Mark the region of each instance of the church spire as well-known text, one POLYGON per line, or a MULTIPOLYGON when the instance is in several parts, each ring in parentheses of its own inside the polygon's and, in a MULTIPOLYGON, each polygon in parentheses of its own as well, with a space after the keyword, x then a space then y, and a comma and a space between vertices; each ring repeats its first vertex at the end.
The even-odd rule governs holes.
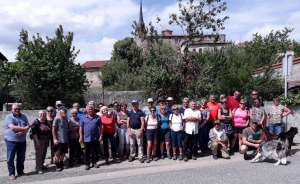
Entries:
POLYGON ((144 23, 143 17, 142 6, 142 0, 140 0, 140 9, 139 20, 138 24, 141 25, 139 24, 144 23))

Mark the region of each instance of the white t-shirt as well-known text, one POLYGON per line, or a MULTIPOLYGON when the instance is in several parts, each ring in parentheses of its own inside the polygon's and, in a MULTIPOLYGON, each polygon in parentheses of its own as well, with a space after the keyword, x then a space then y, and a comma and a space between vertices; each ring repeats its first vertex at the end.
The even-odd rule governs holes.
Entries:
POLYGON ((156 114, 154 119, 149 115, 145 117, 145 122, 147 122, 147 126, 146 129, 156 129, 158 124, 157 120, 157 116, 156 114), (149 117, 149 121, 148 119, 149 117))
MULTIPOLYGON (((198 128, 199 122, 197 121, 186 121, 185 128, 186 133, 189 134, 193 134, 194 131, 194 134, 198 134, 198 128)), ((184 115, 184 119, 186 119, 186 118, 191 116, 194 117, 201 117, 201 112, 197 109, 193 110, 190 108, 189 108, 185 110, 184 115)))
POLYGON ((173 114, 170 114, 169 119, 171 122, 173 131, 177 132, 178 131, 179 131, 182 126, 182 121, 184 118, 183 114, 178 113, 177 115, 173 114))

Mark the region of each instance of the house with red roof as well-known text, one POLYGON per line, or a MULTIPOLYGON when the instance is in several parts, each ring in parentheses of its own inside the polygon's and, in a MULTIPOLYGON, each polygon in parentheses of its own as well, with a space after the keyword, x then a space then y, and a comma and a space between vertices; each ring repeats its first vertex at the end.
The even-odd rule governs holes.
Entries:
POLYGON ((92 89, 97 89, 102 88, 102 83, 100 79, 99 78, 101 75, 100 67, 101 68, 110 60, 97 60, 93 61, 87 61, 81 65, 84 67, 86 71, 86 76, 88 80, 90 85, 89 88, 92 89))

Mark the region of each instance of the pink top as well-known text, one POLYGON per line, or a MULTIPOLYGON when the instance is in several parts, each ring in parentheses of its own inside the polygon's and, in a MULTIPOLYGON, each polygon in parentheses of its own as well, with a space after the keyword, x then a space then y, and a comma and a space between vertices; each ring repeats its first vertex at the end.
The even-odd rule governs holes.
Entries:
POLYGON ((234 109, 232 112, 233 116, 233 125, 237 127, 245 127, 247 123, 247 119, 249 115, 249 113, 246 109, 244 110, 239 109, 241 108, 236 108, 238 109, 234 109))

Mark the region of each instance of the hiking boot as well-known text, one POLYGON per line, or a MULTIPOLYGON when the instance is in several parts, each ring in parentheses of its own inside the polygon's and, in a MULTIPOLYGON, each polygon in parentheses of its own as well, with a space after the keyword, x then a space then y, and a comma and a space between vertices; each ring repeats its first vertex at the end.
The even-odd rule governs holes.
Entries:
POLYGON ((172 156, 169 154, 167 154, 167 157, 170 159, 172 159, 172 156))
POLYGON ((187 156, 185 156, 184 159, 185 162, 189 161, 188 160, 187 156))
POLYGON ((173 160, 176 160, 177 158, 176 154, 173 154, 173 160))
POLYGON ((179 158, 180 161, 183 160, 183 154, 181 154, 180 153, 179 158))
POLYGON ((251 160, 251 157, 246 154, 248 153, 244 153, 244 160, 251 160))
POLYGON ((131 155, 128 160, 128 162, 132 162, 134 159, 131 155))
POLYGON ((87 164, 85 167, 85 170, 89 170, 90 168, 89 164, 88 166, 87 164))
POLYGON ((146 163, 150 163, 150 157, 147 156, 146 161, 146 163))
POLYGON ((192 156, 192 160, 197 160, 196 156, 192 156))
POLYGON ((158 161, 158 157, 156 155, 153 157, 153 161, 158 161))
POLYGON ((215 155, 213 155, 213 159, 216 160, 219 158, 215 155))
POLYGON ((95 168, 99 168, 100 166, 100 165, 96 163, 92 166, 95 168))
POLYGON ((140 163, 144 163, 144 160, 145 159, 141 158, 139 159, 140 163))
POLYGON ((161 159, 164 159, 165 157, 163 153, 161 156, 161 159))
POLYGON ((109 159, 112 159, 113 158, 111 154, 109 155, 109 159))
POLYGON ((113 162, 116 163, 120 163, 121 161, 119 159, 115 158, 113 158, 113 162))
POLYGON ((58 163, 56 163, 56 170, 57 172, 61 172, 62 170, 62 168, 60 164, 58 163))

